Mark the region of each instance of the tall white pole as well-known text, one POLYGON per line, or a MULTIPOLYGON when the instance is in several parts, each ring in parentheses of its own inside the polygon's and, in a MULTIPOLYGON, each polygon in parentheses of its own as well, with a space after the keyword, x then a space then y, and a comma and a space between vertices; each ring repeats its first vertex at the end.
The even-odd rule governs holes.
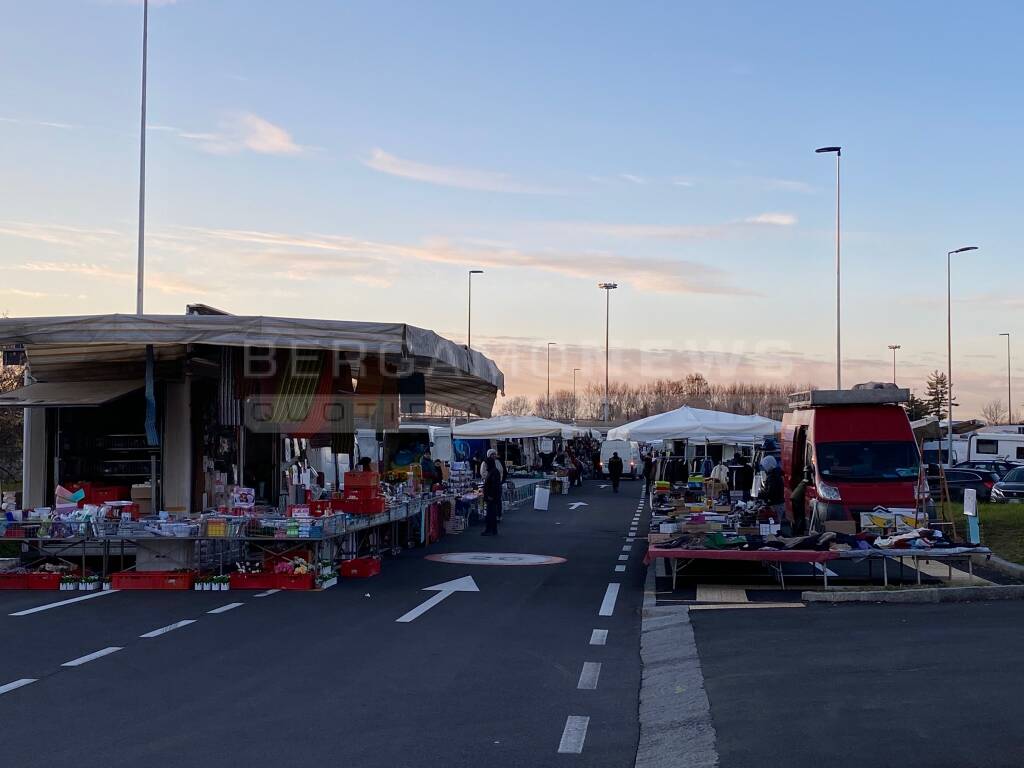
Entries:
POLYGON ((472 305, 472 280, 473 272, 469 270, 468 277, 468 290, 467 313, 467 349, 471 349, 471 327, 472 305))
POLYGON ((836 230, 835 239, 836 255, 835 259, 836 279, 836 390, 842 390, 841 359, 841 272, 840 233, 840 173, 841 151, 836 151, 836 230))
POLYGON ((145 187, 146 133, 147 81, 148 32, 148 0, 144 0, 143 48, 142 65, 141 110, 140 145, 139 215, 138 228, 137 301, 136 311, 138 315, 142 315, 144 311, 144 234, 145 212, 145 187))
POLYGON ((610 312, 610 290, 606 288, 606 340, 605 393, 603 415, 603 419, 606 423, 609 419, 609 344, 610 312))
POLYGON ((948 447, 947 466, 953 466, 953 409, 951 347, 951 258, 952 252, 947 252, 947 390, 948 406, 947 443, 948 447))

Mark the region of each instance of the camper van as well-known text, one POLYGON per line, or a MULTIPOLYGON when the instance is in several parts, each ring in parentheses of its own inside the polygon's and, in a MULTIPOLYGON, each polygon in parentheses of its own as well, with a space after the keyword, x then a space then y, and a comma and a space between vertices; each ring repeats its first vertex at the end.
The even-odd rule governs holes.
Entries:
POLYGON ((1024 461, 1024 427, 1012 426, 981 430, 968 436, 967 441, 968 448, 967 461, 979 461, 1001 459, 1007 459, 1011 461, 1024 461))
POLYGON ((634 480, 643 473, 643 462, 638 442, 623 440, 606 440, 601 444, 600 457, 602 475, 607 476, 607 464, 612 455, 617 452, 623 463, 623 476, 634 480))
POLYGON ((790 406, 793 410, 784 416, 782 431, 782 462, 787 518, 799 530, 818 531, 831 521, 859 521, 861 512, 870 512, 877 506, 914 510, 929 498, 927 483, 921 472, 921 456, 906 412, 900 404, 908 401, 910 391, 889 386, 881 389, 816 390, 792 396, 790 406), (805 470, 810 480, 803 509, 793 509, 792 491, 805 476, 805 470))

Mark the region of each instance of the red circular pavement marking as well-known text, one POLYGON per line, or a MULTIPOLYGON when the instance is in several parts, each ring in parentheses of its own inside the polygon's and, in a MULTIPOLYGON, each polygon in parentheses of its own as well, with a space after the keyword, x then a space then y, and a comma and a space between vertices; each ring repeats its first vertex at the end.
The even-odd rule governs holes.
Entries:
POLYGON ((428 555, 425 559, 438 562, 461 564, 496 566, 539 566, 565 563, 566 559, 561 557, 518 553, 484 552, 458 552, 428 555))

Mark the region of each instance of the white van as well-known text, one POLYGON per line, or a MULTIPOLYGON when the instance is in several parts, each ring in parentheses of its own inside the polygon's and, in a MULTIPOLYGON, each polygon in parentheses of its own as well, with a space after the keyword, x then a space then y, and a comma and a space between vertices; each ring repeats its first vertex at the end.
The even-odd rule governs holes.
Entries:
POLYGON ((618 454, 623 463, 623 476, 632 479, 642 476, 643 470, 643 462, 638 442, 622 440, 606 440, 601 444, 600 455, 602 474, 607 476, 607 464, 614 452, 618 454))

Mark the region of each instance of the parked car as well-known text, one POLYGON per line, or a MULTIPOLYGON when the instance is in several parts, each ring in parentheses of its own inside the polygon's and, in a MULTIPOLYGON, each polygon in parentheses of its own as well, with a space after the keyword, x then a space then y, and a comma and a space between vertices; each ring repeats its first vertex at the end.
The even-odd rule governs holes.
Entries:
MULTIPOLYGON (((1000 480, 999 475, 995 472, 982 469, 970 469, 953 468, 945 470, 946 483, 948 487, 950 498, 955 501, 962 501, 964 497, 964 489, 973 488, 976 492, 978 502, 985 502, 991 499, 993 489, 1000 480)), ((929 488, 933 499, 940 500, 942 492, 941 477, 937 473, 928 475, 929 488)))
POLYGON ((971 469, 984 470, 997 473, 1002 479, 1012 470, 1020 467, 1024 467, 1024 463, 1003 459, 995 459, 993 460, 976 460, 957 463, 954 468, 961 469, 971 469))
POLYGON ((1005 475, 992 489, 991 501, 999 503, 1024 503, 1024 467, 1018 466, 1005 475))

